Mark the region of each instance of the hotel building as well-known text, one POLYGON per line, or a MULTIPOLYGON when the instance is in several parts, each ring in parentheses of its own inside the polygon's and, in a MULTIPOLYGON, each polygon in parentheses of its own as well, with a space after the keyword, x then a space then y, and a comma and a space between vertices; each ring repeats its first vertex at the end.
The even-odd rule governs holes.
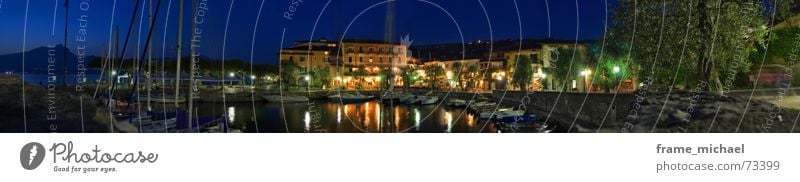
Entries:
POLYGON ((411 55, 407 45, 371 40, 344 40, 341 42, 333 42, 323 39, 312 41, 299 41, 289 47, 282 49, 280 55, 280 59, 282 63, 290 62, 301 68, 301 74, 306 73, 311 70, 318 69, 328 69, 333 77, 331 86, 340 87, 370 89, 376 89, 381 87, 381 83, 389 84, 388 79, 394 79, 396 87, 404 84, 400 75, 403 69, 407 67, 411 63, 415 62, 411 55))

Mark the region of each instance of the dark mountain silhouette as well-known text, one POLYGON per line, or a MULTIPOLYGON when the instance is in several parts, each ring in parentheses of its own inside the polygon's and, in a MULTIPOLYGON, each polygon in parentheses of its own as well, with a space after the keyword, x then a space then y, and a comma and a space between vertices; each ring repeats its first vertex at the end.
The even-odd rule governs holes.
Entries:
MULTIPOLYGON (((55 65, 56 73, 62 74, 63 72, 64 56, 63 58, 64 49, 63 45, 60 44, 53 47, 42 46, 25 52, 25 60, 24 64, 26 73, 47 73, 49 63, 48 60, 51 57, 50 50, 54 50, 52 56, 55 60, 54 65, 55 65)), ((20 73, 24 70, 22 69, 23 61, 23 53, 14 53, 12 54, 0 55, 0 71, 10 71, 20 73)), ((68 63, 67 68, 70 73, 74 73, 77 68, 78 62, 77 63, 78 58, 76 54, 67 49, 67 59, 68 63)), ((95 57, 87 55, 84 59, 84 65, 88 68, 89 62, 95 57)))
POLYGON ((503 40, 496 40, 492 42, 487 41, 477 42, 453 43, 430 44, 424 45, 414 45, 410 47, 414 54, 413 56, 423 61, 444 60, 473 59, 484 59, 488 58, 490 52, 507 51, 512 51, 520 49, 524 49, 541 48, 541 44, 549 43, 570 44, 578 43, 582 44, 594 42, 591 40, 564 40, 542 39, 523 39, 521 40, 509 39, 503 40))

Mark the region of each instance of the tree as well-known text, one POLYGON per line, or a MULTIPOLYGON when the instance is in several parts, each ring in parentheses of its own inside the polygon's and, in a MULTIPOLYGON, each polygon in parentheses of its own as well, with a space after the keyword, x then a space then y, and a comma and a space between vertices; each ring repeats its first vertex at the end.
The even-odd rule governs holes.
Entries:
POLYGON ((289 86, 290 87, 297 84, 294 84, 296 80, 296 76, 298 68, 296 65, 287 61, 282 61, 281 64, 281 70, 280 75, 281 75, 280 79, 283 84, 284 91, 285 90, 289 90, 289 86))
POLYGON ((532 62, 530 56, 526 55, 519 55, 517 59, 516 65, 508 65, 511 66, 516 66, 512 76, 512 84, 516 85, 520 90, 527 90, 529 85, 532 80, 533 70, 531 66, 532 62))
POLYGON ((413 83, 413 78, 417 77, 416 72, 413 67, 409 65, 402 69, 401 76, 403 80, 403 86, 405 90, 408 90, 411 84, 412 85, 413 83))
POLYGON ((725 89, 721 80, 736 79, 728 75, 747 69, 751 65, 746 59, 756 43, 763 41, 763 32, 773 16, 770 10, 776 2, 778 7, 784 7, 789 2, 774 0, 698 0, 676 1, 644 1, 624 0, 619 2, 610 25, 608 46, 629 50, 626 55, 633 64, 639 67, 639 79, 655 85, 667 85, 672 86, 673 82, 691 87, 705 83, 709 86, 704 90, 720 92, 725 89))
MULTIPOLYGON (((454 62, 450 71, 451 73, 450 77, 448 81, 449 82, 455 83, 455 87, 458 88, 460 87, 462 78, 463 64, 459 62, 454 62)), ((452 84, 448 84, 449 86, 452 84)))
POLYGON ((629 71, 630 70, 626 63, 630 61, 625 60, 622 58, 615 58, 604 56, 606 57, 599 58, 597 74, 593 82, 601 86, 606 92, 610 92, 610 89, 618 87, 623 80, 627 80, 630 76, 629 71))
POLYGON ((362 65, 363 66, 358 66, 358 67, 355 73, 354 71, 354 75, 356 83, 356 89, 360 89, 362 84, 363 83, 365 78, 364 78, 367 74, 367 72, 366 67, 362 65))
POLYGON ((392 70, 388 69, 382 69, 379 75, 380 81, 379 79, 380 87, 383 88, 384 88, 388 90, 391 89, 391 82, 393 77, 392 70))
POLYGON ((574 47, 570 47, 566 48, 562 48, 558 49, 553 52, 555 59, 551 62, 550 66, 546 69, 553 77, 555 88, 557 90, 562 91, 566 90, 567 85, 571 80, 575 80, 581 71, 586 68, 583 54, 574 47))
MULTIPOLYGON (((503 69, 496 67, 490 67, 485 74, 481 74, 481 78, 491 77, 492 75, 492 73, 497 73, 503 70, 503 69)), ((488 84, 490 88, 488 89, 491 90, 495 89, 499 86, 495 86, 495 88, 491 88, 491 85, 497 81, 496 78, 488 78, 488 84)))
POLYGON ((482 79, 481 77, 480 68, 476 65, 470 65, 467 69, 467 73, 465 74, 467 79, 467 84, 463 85, 465 91, 468 88, 476 89, 478 82, 482 79))
POLYGON ((433 89, 437 88, 437 84, 442 80, 440 77, 444 75, 444 70, 441 66, 435 65, 431 66, 426 67, 426 73, 427 77, 426 80, 428 83, 431 89, 433 89))
POLYGON ((331 81, 331 79, 333 76, 333 75, 328 66, 324 66, 317 71, 317 78, 319 78, 320 83, 321 87, 323 85, 330 85, 331 81))

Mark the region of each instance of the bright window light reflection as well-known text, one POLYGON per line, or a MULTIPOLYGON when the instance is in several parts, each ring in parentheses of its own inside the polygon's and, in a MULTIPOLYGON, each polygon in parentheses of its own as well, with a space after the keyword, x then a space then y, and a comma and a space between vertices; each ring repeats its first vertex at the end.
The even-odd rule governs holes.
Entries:
POLYGON ((229 107, 227 108, 228 120, 229 122, 233 123, 235 116, 235 108, 233 107, 229 107))
POLYGON ((415 124, 415 128, 418 132, 419 131, 420 121, 421 123, 420 119, 421 121, 421 115, 418 109, 416 107, 414 110, 415 124))
POLYGON ((342 111, 341 107, 337 107, 337 123, 341 123, 341 119, 342 111))
POLYGON ((306 111, 305 114, 304 120, 305 124, 305 130, 308 131, 310 130, 310 120, 311 122, 310 112, 306 111))
POLYGON ((453 128, 452 121, 453 119, 452 112, 446 112, 445 115, 445 119, 447 123, 447 128, 446 132, 450 133, 451 131, 452 133, 452 126, 453 128))
POLYGON ((380 104, 376 104, 375 114, 378 119, 379 124, 382 124, 383 119, 381 113, 381 109, 380 104))

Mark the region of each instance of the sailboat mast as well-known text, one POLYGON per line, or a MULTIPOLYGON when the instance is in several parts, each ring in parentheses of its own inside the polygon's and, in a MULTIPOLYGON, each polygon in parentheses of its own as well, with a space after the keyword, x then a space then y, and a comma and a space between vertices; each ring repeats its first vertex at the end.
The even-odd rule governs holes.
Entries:
MULTIPOLYGON (((194 113, 195 113, 193 105, 195 83, 194 78, 195 80, 195 65, 197 61, 196 54, 196 47, 193 43, 190 47, 191 54, 190 59, 191 64, 190 71, 190 84, 188 104, 188 123, 191 129, 194 113)), ((196 35, 197 25, 196 21, 198 1, 197 0, 193 0, 192 19, 192 40, 193 42, 196 35)))
MULTIPOLYGON (((119 29, 119 25, 115 25, 115 31, 114 48, 113 53, 111 56, 111 65, 110 69, 111 73, 115 72, 115 63, 119 58, 117 57, 119 52, 119 29)), ((118 73, 114 74, 112 74, 109 78, 109 83, 114 84, 115 84, 117 80, 115 79, 117 74, 120 74, 118 73)), ((111 87, 109 87, 109 93, 111 93, 111 87)))
MULTIPOLYGON (((147 105, 148 111, 151 110, 151 101, 152 99, 151 94, 151 90, 152 82, 151 84, 152 77, 151 79, 152 73, 152 66, 151 68, 152 62, 152 51, 148 52, 148 60, 147 64, 148 70, 146 76, 147 80, 147 84, 145 88, 147 91, 147 98, 148 96, 147 105)), ((148 15, 150 28, 154 27, 153 26, 153 5, 152 7, 153 2, 154 1, 150 0, 149 12, 148 15)), ((147 45, 148 47, 152 46, 152 41, 151 43, 148 39, 149 44, 147 45)), ((150 37, 147 38, 150 39, 150 37)))
MULTIPOLYGON (((138 90, 138 86, 140 81, 140 76, 142 71, 142 67, 141 66, 137 68, 136 67, 134 81, 132 89, 137 90, 138 90)), ((145 45, 150 45, 153 31, 155 26, 151 23, 149 26, 149 28, 146 39, 145 45)), ((143 61, 145 58, 146 53, 150 50, 150 46, 145 46, 145 47, 140 58, 137 62, 143 61)), ((158 0, 156 7, 155 16, 159 16, 158 15, 160 8, 161 0, 158 0)), ((131 91, 130 97, 128 97, 132 99, 134 97, 134 93, 132 92, 131 91)), ((129 118, 129 122, 132 122, 133 117, 130 117, 129 118)), ((130 109, 128 112, 129 116, 130 116, 132 111, 130 109)), ((128 105, 129 109, 131 104, 129 101, 128 105)))
POLYGON ((135 19, 136 16, 138 11, 140 0, 136 0, 136 4, 134 7, 133 15, 131 18, 130 24, 129 24, 124 43, 122 51, 119 57, 120 57, 120 65, 118 69, 117 67, 117 72, 119 73, 114 76, 114 82, 112 85, 111 90, 109 93, 109 98, 107 102, 107 104, 112 112, 114 107, 110 104, 117 86, 116 81, 119 77, 120 71, 124 65, 124 59, 130 38, 131 32, 134 25, 135 19))
POLYGON ((64 35, 63 56, 63 70, 64 74, 62 77, 62 84, 66 89, 67 83, 67 62, 68 64, 67 55, 68 50, 67 47, 68 35, 69 11, 69 0, 65 0, 65 24, 64 35))
POLYGON ((179 12, 178 27, 177 54, 176 66, 175 91, 175 97, 176 99, 174 103, 175 107, 178 108, 180 107, 179 102, 177 98, 179 98, 180 89, 181 73, 181 68, 182 46, 182 36, 184 8, 184 0, 179 0, 179 12))
MULTIPOLYGON (((388 45, 390 50, 395 48, 392 43, 392 41, 394 38, 394 28, 395 6, 393 1, 389 1, 387 4, 387 9, 386 13, 385 18, 384 42, 388 45)), ((379 83, 381 87, 384 86, 382 82, 388 79, 389 83, 388 94, 390 98, 394 99, 394 90, 393 92, 394 84, 394 64, 395 62, 391 59, 394 59, 394 56, 390 56, 389 59, 390 64, 387 77, 380 81, 379 83)), ((394 109, 389 109, 389 112, 393 112, 390 115, 389 113, 390 121, 394 121, 394 109)), ((394 102, 390 100, 390 108, 395 108, 394 107, 394 102)), ((391 53, 396 51, 387 51, 391 53)), ((382 96, 386 93, 382 93, 381 96, 382 96)), ((389 122, 390 124, 393 122, 389 122)))

